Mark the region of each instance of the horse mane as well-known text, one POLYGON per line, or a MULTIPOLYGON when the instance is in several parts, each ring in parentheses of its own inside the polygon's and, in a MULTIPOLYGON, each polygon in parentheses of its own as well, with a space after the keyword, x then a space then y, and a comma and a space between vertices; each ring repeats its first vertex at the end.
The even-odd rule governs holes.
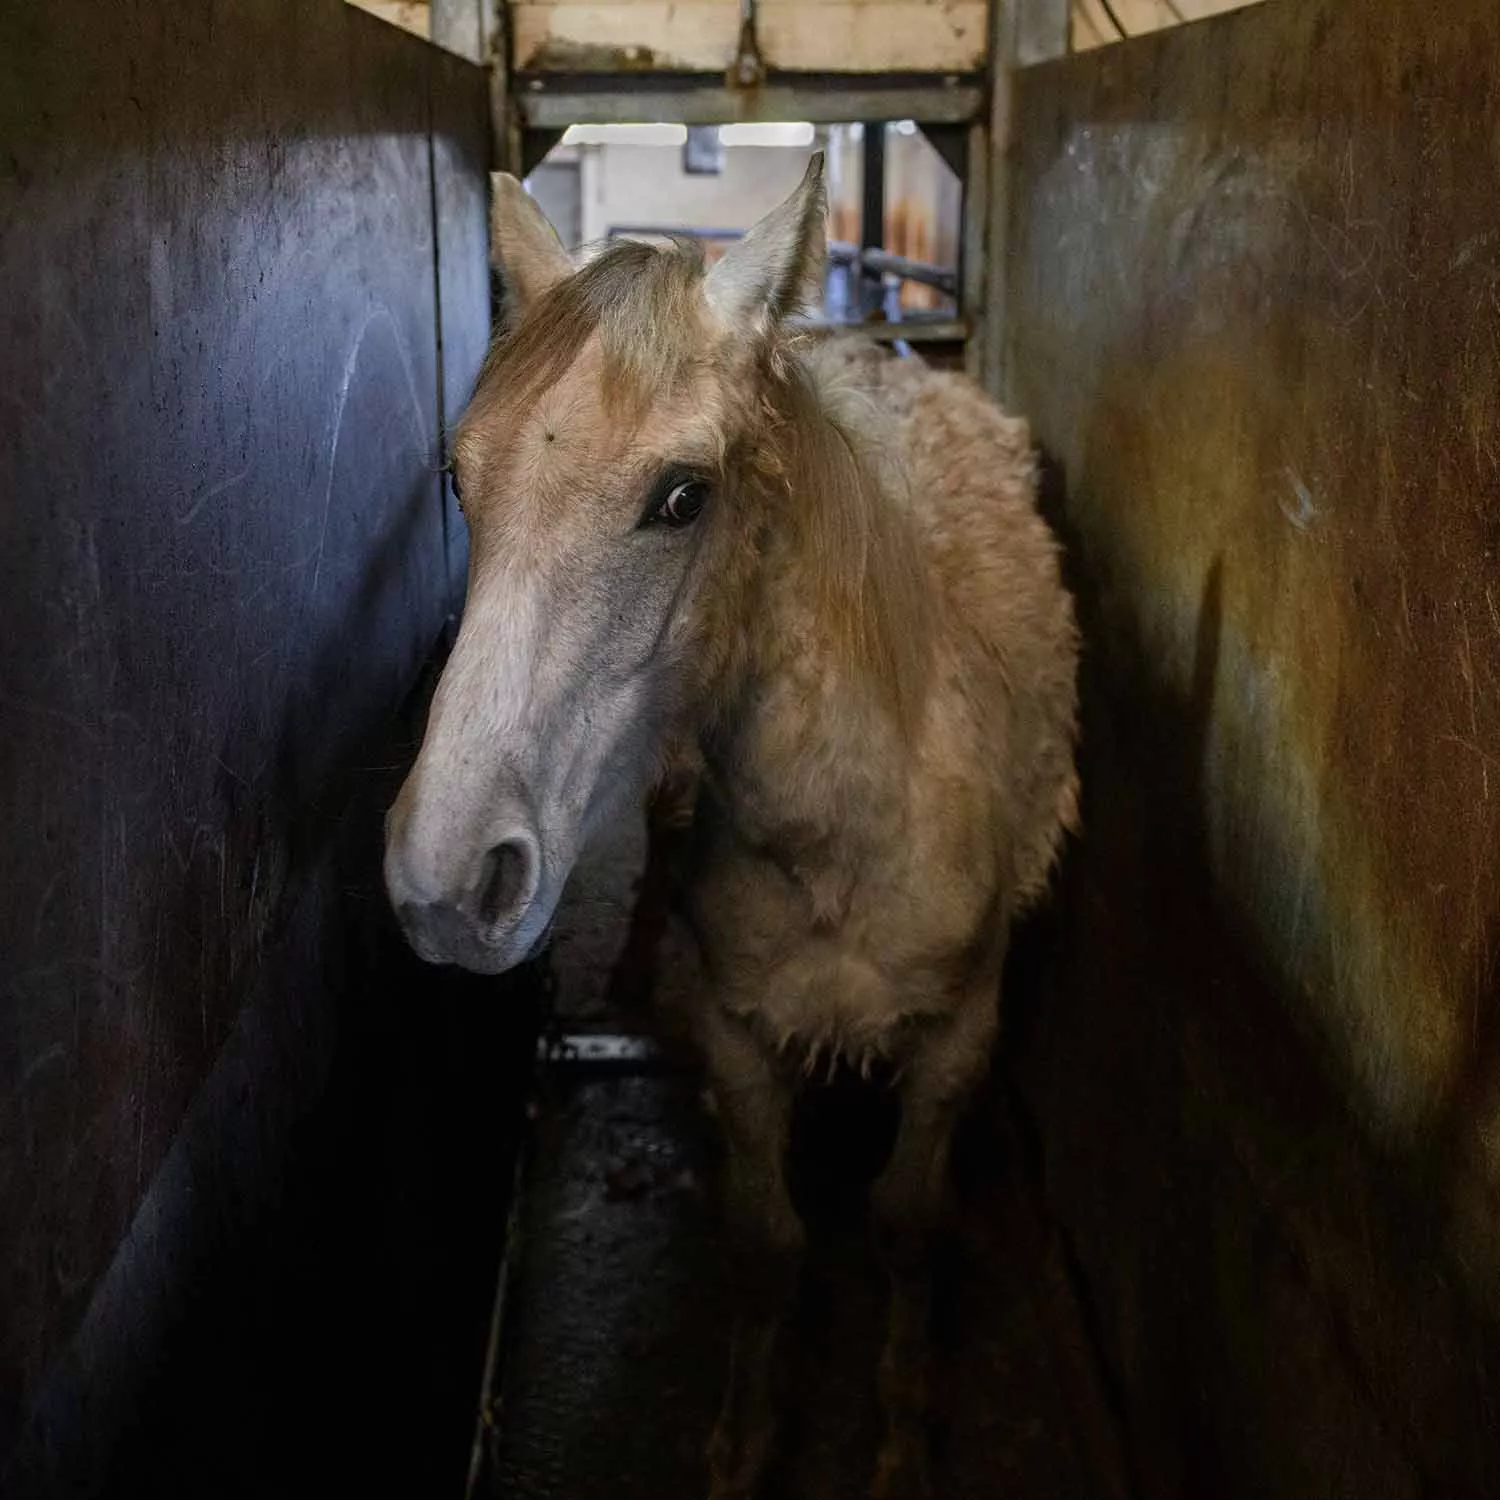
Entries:
POLYGON ((807 561, 821 640, 837 668, 874 686, 908 737, 918 722, 926 694, 934 631, 932 591, 924 551, 914 526, 904 472, 894 460, 858 390, 824 368, 793 339, 770 352, 764 387, 770 416, 763 429, 764 462, 781 484, 801 556, 807 561))

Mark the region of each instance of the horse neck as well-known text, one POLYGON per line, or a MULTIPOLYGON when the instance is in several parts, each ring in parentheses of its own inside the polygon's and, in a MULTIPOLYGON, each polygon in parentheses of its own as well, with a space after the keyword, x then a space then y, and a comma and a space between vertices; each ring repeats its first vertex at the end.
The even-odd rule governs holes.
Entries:
POLYGON ((793 366, 786 379, 773 385, 771 420, 756 464, 769 534, 746 628, 744 667, 721 737, 704 746, 722 781, 737 785, 772 822, 779 817, 806 829, 850 828, 888 803, 905 783, 907 755, 925 699, 934 605, 922 544, 895 474, 831 393, 806 366, 793 366))

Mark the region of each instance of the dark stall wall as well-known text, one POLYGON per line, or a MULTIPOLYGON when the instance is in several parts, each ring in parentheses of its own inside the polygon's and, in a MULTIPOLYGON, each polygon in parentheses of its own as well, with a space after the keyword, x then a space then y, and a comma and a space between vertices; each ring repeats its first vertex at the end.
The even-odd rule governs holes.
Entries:
MULTIPOLYGON (((437 287, 441 364, 438 416, 445 431, 455 424, 464 410, 489 341, 491 282, 488 223, 489 99, 475 90, 479 81, 487 88, 488 75, 440 55, 431 60, 432 170, 435 221, 438 227, 437 287)), ((445 521, 450 598, 456 610, 462 601, 467 571, 467 531, 457 505, 445 490, 445 521)))
POLYGON ((1494 1317, 1500 1302, 1500 192, 1500 13, 1491 0, 1383 0, 1270 4, 1022 74, 1017 97, 1011 396, 1055 464, 1059 509, 1089 614, 1089 805, 1068 918, 1081 957, 1053 1016, 1040 1107, 1050 1136, 1052 1186, 1094 1285, 1144 1444, 1158 1430, 1155 1491, 1282 1494, 1496 1493, 1494 1317), (1211 916, 1247 963, 1235 972, 1201 942, 1211 916), (1166 1411, 1195 1409, 1175 1433, 1166 1411))
POLYGON ((441 479, 443 421, 460 407, 487 340, 485 75, 332 0, 179 5, 58 3, 5 9, 0 35, 0 1040, 0 1474, 29 1421, 32 1444, 91 1444, 102 1456, 169 1323, 192 1305, 194 1255, 269 1204, 290 1133, 322 1093, 338 1044, 350 881, 373 911, 370 860, 351 877, 329 852, 344 835, 360 761, 401 706, 456 600, 451 510, 441 479))

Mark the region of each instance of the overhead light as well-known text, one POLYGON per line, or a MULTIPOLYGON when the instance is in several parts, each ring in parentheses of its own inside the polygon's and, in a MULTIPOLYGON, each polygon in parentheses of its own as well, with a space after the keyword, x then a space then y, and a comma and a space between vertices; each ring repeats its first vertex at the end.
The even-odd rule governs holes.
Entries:
POLYGON ((815 128, 810 122, 740 122, 719 126, 719 139, 724 146, 788 147, 803 148, 812 145, 815 139, 815 128))
POLYGON ((564 132, 562 140, 563 145, 583 145, 682 146, 687 138, 686 126, 680 123, 654 123, 574 124, 564 132))
POLYGON ((918 127, 915 121, 907 119, 895 122, 895 129, 900 134, 909 136, 917 133, 918 127))

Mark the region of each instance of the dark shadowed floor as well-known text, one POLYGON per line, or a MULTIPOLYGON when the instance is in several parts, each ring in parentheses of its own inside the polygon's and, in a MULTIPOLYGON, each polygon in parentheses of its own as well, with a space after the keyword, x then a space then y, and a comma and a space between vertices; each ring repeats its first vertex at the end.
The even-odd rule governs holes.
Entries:
MULTIPOLYGON (((486 1496, 669 1499, 706 1493, 703 1455, 726 1365, 729 1310, 713 1200, 717 1141, 692 1060, 671 1047, 651 1065, 553 1063, 544 1069, 537 1098, 534 1148, 520 1217, 480 1488, 486 1496)), ((1110 1500, 1131 1494, 1113 1421, 1066 1268, 1029 1191, 1023 1149, 999 1084, 977 1107, 960 1143, 958 1223, 938 1262, 934 1441, 937 1496, 1110 1500)), ((799 1120, 792 1167, 814 1243, 795 1324, 785 1402, 783 1456, 765 1492, 792 1500, 839 1500, 864 1494, 879 1437, 874 1380, 883 1330, 884 1280, 864 1226, 862 1189, 878 1167, 895 1122, 890 1099, 842 1084, 810 1095, 799 1120)), ((627 827, 580 872, 555 932, 556 1018, 563 1031, 642 1034, 651 1028, 643 1007, 621 1002, 610 980, 624 937, 644 837, 627 827)), ((685 955, 675 935, 666 942, 658 988, 670 1009, 687 984, 685 955)))

